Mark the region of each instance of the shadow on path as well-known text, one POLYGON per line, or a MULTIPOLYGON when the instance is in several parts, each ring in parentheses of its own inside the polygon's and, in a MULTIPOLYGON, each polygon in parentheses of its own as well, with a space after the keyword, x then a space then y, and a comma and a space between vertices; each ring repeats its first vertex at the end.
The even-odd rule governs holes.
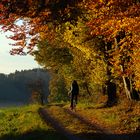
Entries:
MULTIPOLYGON (((66 137, 67 137, 68 140, 140 140, 140 134, 121 134, 123 135, 116 134, 112 134, 111 132, 104 129, 103 129, 97 125, 95 124, 91 124, 91 122, 90 122, 76 113, 72 111, 65 109, 66 112, 72 115, 77 118, 83 123, 84 123, 93 127, 93 129, 95 129, 98 131, 95 133, 89 133, 91 132, 87 133, 83 133, 83 132, 78 134, 74 134, 60 124, 59 121, 58 121, 51 116, 47 111, 47 109, 41 108, 39 109, 39 113, 43 120, 48 123, 49 122, 56 131, 60 132, 60 133, 66 137)), ((80 126, 79 127, 80 129, 80 126)))
POLYGON ((13 133, 6 135, 1 136, 0 139, 1 140, 67 140, 66 137, 65 137, 59 133, 55 131, 51 130, 45 130, 47 131, 40 129, 36 130, 33 130, 24 134, 17 134, 13 133))
POLYGON ((111 132, 110 131, 105 129, 106 128, 103 128, 100 126, 94 123, 93 123, 87 119, 73 111, 69 110, 71 109, 65 109, 64 107, 64 111, 68 113, 74 117, 78 119, 83 123, 86 123, 84 124, 91 126, 94 130, 95 128, 97 132, 107 134, 111 134, 111 132))
POLYGON ((43 120, 47 123, 49 122, 53 128, 57 130, 59 132, 66 137, 67 137, 68 140, 86 140, 84 139, 80 139, 76 136, 75 136, 60 124, 57 120, 52 117, 51 116, 47 111, 46 109, 42 108, 40 108, 39 111, 39 113, 43 120))
POLYGON ((140 134, 136 133, 138 134, 113 134, 111 131, 104 128, 103 128, 95 123, 92 122, 82 116, 75 112, 70 110, 71 109, 66 109, 64 108, 65 111, 81 121, 81 122, 86 124, 92 127, 92 128, 98 130, 96 131, 100 133, 96 133, 92 134, 94 133, 88 134, 81 134, 83 135, 90 139, 94 139, 95 138, 99 140, 99 139, 108 140, 140 140, 140 134))

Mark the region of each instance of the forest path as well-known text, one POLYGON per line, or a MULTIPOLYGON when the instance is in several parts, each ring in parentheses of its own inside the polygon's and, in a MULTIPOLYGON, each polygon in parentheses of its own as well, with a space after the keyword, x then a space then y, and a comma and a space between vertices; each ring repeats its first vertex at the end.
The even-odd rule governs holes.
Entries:
POLYGON ((69 140, 84 140, 86 139, 81 139, 78 137, 73 135, 70 131, 63 127, 61 123, 50 115, 48 111, 44 108, 40 108, 39 111, 39 113, 41 117, 46 123, 50 123, 51 126, 57 131, 63 135, 69 140))
POLYGON ((110 138, 110 132, 106 130, 101 128, 101 127, 96 124, 94 124, 90 122, 81 116, 79 115, 75 112, 65 108, 59 107, 58 108, 62 110, 60 111, 59 109, 58 114, 58 116, 56 112, 57 110, 52 111, 52 113, 48 108, 44 107, 46 108, 41 108, 39 109, 39 113, 41 117, 46 123, 50 123, 51 126, 57 131, 66 136, 68 140, 108 140, 115 139, 111 136, 110 138), (54 112, 56 113, 55 115, 54 117, 54 112))
POLYGON ((104 127, 99 125, 94 122, 89 121, 88 119, 78 114, 78 111, 73 111, 68 108, 64 108, 60 106, 52 106, 48 107, 49 106, 45 107, 39 108, 39 111, 38 111, 42 119, 48 124, 48 123, 57 131, 63 135, 69 140, 135 140, 139 140, 139 136, 138 136, 131 134, 113 134, 111 131, 104 127))
POLYGON ((100 133, 104 134, 108 134, 108 135, 112 134, 112 131, 102 127, 103 126, 99 126, 99 124, 97 124, 94 122, 89 121, 89 120, 84 117, 80 115, 75 111, 70 110, 72 109, 64 108, 64 111, 70 114, 74 117, 78 119, 83 123, 84 123, 89 126, 90 126, 94 129, 100 133))

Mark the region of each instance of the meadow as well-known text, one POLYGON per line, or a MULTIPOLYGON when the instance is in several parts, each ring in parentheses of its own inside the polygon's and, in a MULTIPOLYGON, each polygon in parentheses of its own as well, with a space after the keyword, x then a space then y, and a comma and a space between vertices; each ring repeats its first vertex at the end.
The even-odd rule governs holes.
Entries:
POLYGON ((60 140, 58 139, 64 140, 62 139, 66 140, 66 138, 54 130, 50 125, 51 124, 46 124, 40 117, 38 113, 38 108, 41 106, 37 105, 28 105, 28 106, 3 108, 0 108, 0 140, 47 140, 56 140, 54 139, 60 140))
MULTIPOLYGON (((44 122, 40 116, 38 112, 38 109, 42 106, 38 105, 37 105, 32 105, 23 106, 15 107, 10 107, 0 108, 0 140, 67 140, 67 138, 58 132, 53 128, 49 122, 44 122)), ((76 113, 83 117, 87 119, 92 123, 99 125, 102 129, 111 130, 111 131, 114 136, 118 136, 118 135, 122 137, 136 136, 138 135, 134 135, 139 133, 140 123, 140 115, 139 117, 140 111, 140 101, 139 103, 135 102, 128 107, 129 103, 123 102, 125 103, 109 108, 102 108, 101 104, 96 105, 94 104, 88 104, 78 103, 76 113)), ((69 103, 65 103, 63 104, 52 104, 44 106, 42 107, 46 109, 47 109, 50 115, 55 119, 65 128, 71 132, 75 135, 79 137, 83 137, 91 139, 96 138, 99 134, 97 130, 92 128, 93 127, 82 122, 77 118, 70 114, 65 110, 69 108, 69 103)), ((100 135, 103 136, 105 135, 100 135)))

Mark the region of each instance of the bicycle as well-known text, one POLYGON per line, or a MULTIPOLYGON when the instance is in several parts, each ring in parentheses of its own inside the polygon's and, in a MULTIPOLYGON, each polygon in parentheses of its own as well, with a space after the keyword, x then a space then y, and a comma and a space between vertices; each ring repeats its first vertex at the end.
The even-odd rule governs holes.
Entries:
POLYGON ((68 91, 68 95, 71 103, 70 107, 72 111, 73 109, 76 113, 76 104, 77 104, 76 100, 76 96, 72 97, 72 95, 71 90, 69 93, 68 91))
POLYGON ((76 100, 74 100, 73 103, 73 108, 72 111, 73 109, 76 113, 76 100))
POLYGON ((71 110, 76 112, 76 106, 77 102, 76 104, 76 99, 74 98, 72 103, 70 107, 71 107, 71 110))

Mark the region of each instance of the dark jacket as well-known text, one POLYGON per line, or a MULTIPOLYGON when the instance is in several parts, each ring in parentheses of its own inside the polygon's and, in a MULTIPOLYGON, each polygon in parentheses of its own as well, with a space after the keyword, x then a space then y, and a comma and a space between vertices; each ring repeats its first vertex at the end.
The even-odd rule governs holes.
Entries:
POLYGON ((71 91, 72 95, 78 95, 79 93, 79 87, 76 81, 74 80, 72 84, 71 91))

